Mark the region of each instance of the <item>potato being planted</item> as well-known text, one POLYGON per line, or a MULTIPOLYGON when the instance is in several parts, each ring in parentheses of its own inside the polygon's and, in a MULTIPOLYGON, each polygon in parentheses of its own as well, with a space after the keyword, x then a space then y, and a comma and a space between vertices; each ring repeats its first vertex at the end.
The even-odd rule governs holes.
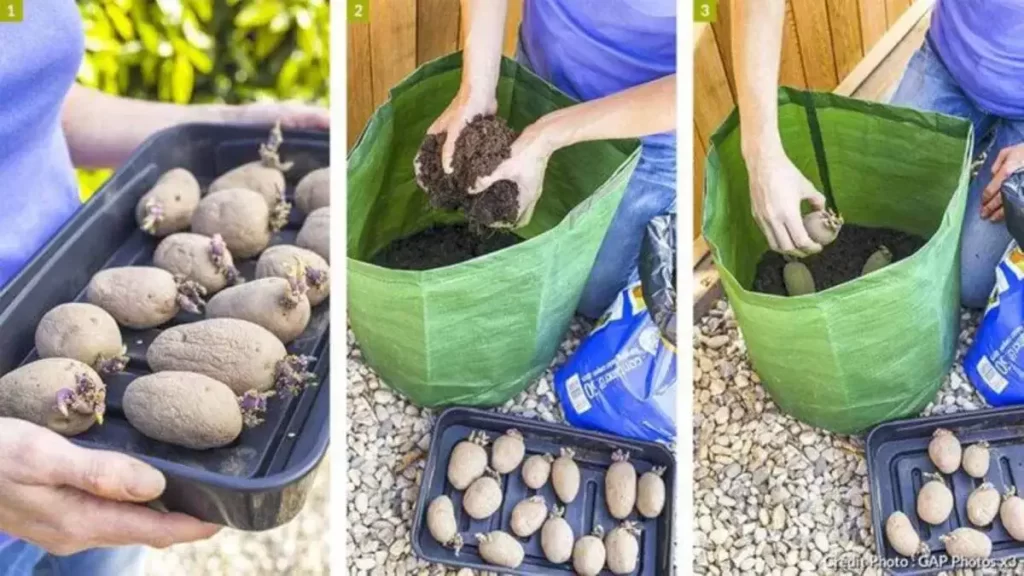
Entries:
POLYGON ((295 193, 295 205, 304 214, 309 214, 315 210, 330 205, 330 167, 323 167, 310 172, 299 181, 295 193))
POLYGON ((282 163, 280 159, 279 149, 284 140, 279 123, 272 128, 267 142, 260 145, 259 150, 260 160, 251 162, 230 170, 217 178, 210 184, 208 193, 213 194, 224 190, 242 188, 258 193, 265 201, 268 207, 273 208, 283 197, 285 190, 285 174, 292 166, 291 162, 282 163))
POLYGON ((606 536, 604 541, 606 552, 607 567, 613 574, 620 575, 630 574, 635 571, 639 560, 639 544, 638 537, 640 533, 639 527, 633 522, 627 521, 610 531, 606 536))
POLYGON ((554 458, 549 454, 535 454, 526 459, 523 465, 521 473, 526 486, 537 491, 546 484, 550 475, 552 464, 554 458))
POLYGON ((969 476, 979 479, 983 479, 987 474, 990 464, 990 454, 989 445, 987 441, 982 441, 968 446, 964 451, 962 457, 962 468, 969 476))
POLYGON ((503 496, 500 478, 497 473, 490 469, 486 469, 484 475, 475 480, 466 490, 463 496, 463 507, 469 516, 478 520, 489 518, 499 509, 503 500, 503 496))
POLYGON ((836 239, 844 222, 843 218, 829 210, 812 211, 803 217, 803 224, 808 234, 814 241, 823 246, 830 244, 836 239))
POLYGON ((931 460, 938 470, 946 475, 954 473, 960 467, 962 452, 960 442, 951 431, 941 428, 937 428, 934 432, 928 447, 928 453, 931 460))
POLYGON ((99 375, 88 365, 77 360, 65 358, 44 358, 19 367, 0 378, 0 416, 22 419, 44 427, 66 436, 74 436, 87 430, 95 423, 102 424, 106 406, 106 387, 99 375))
POLYGON ((552 510, 541 529, 541 547, 546 559, 552 563, 561 564, 569 561, 572 556, 574 537, 573 531, 569 523, 564 518, 564 508, 556 506, 552 510))
POLYGON ((525 499, 516 504, 511 513, 510 528, 515 535, 524 538, 528 538, 541 528, 547 515, 547 507, 544 496, 536 495, 525 499))
POLYGON ((570 448, 562 448, 560 457, 553 462, 551 476, 554 490, 559 499, 566 504, 571 503, 576 497, 578 493, 581 480, 581 476, 579 468, 574 460, 575 452, 570 448))
POLYGON ((604 533, 602 526, 596 525, 592 534, 581 537, 574 545, 572 555, 573 567, 578 576, 597 576, 604 567, 606 559, 606 551, 603 539, 604 533))
POLYGON ((453 449, 449 459, 447 474, 448 480, 456 490, 464 490, 484 474, 488 461, 487 453, 485 449, 488 440, 486 434, 480 431, 475 431, 470 433, 467 439, 460 441, 453 449))
POLYGON ((478 551, 482 559, 489 564, 510 568, 518 568, 523 561, 525 554, 524 549, 518 540, 505 532, 496 530, 485 534, 477 534, 476 537, 479 543, 478 551))
POLYGON ((999 516, 1002 523, 1007 532, 1014 540, 1024 542, 1024 499, 1017 496, 1015 487, 1011 486, 1003 496, 1003 501, 1000 507, 999 516))
POLYGON ((160 237, 189 228, 192 215, 201 199, 200 185, 196 179, 187 169, 176 168, 163 173, 151 190, 141 197, 136 206, 136 221, 141 229, 151 235, 160 237))
POLYGON ((666 499, 666 489, 663 475, 666 469, 665 467, 656 467, 641 476, 638 482, 637 491, 637 502, 636 507, 638 512, 643 518, 657 518, 663 511, 666 499))
POLYGON ((924 473, 924 477, 926 481, 918 493, 916 506, 918 517, 929 524, 936 525, 942 524, 949 516, 953 507, 953 498, 952 493, 939 474, 924 473))
POLYGON ((517 468, 522 461, 525 454, 525 445, 522 434, 518 430, 510 429, 503 435, 497 438, 492 445, 491 462, 491 468, 500 474, 508 474, 517 468))
POLYGON ((929 549, 912 525, 908 517, 902 511, 894 511, 886 521, 885 528, 886 538, 895 551, 903 556, 908 557, 928 555, 929 549))
POLYGON ((986 482, 972 491, 968 498, 967 505, 967 512, 968 518, 973 525, 981 527, 988 526, 994 519, 999 511, 1001 501, 1000 494, 991 483, 986 482))
POLYGON ((155 327, 168 322, 182 310, 197 314, 201 312, 206 291, 201 285, 193 281, 175 277, 169 272, 158 267, 130 266, 104 269, 94 275, 87 288, 87 298, 89 302, 106 310, 120 325, 135 329, 145 329, 155 327))
POLYGON ((297 271, 291 274, 288 279, 274 277, 258 279, 225 289, 211 298, 206 306, 208 318, 234 318, 255 323, 270 331, 286 345, 301 335, 308 325, 311 313, 309 300, 305 296, 307 287, 297 271))
POLYGON ((130 424, 145 436, 160 441, 196 450, 204 450, 228 445, 240 435, 245 420, 258 421, 259 417, 252 414, 267 406, 258 402, 258 396, 239 399, 228 386, 205 375, 190 372, 166 371, 139 377, 127 386, 123 400, 123 410, 130 424), (242 401, 246 401, 247 414, 243 414, 242 401))
POLYGON ((945 545, 946 552, 953 558, 966 559, 982 559, 987 558, 991 555, 992 547, 991 539, 985 534, 972 528, 962 527, 939 537, 940 541, 945 545))
POLYGON ((330 222, 329 207, 322 207, 309 214, 300 230, 296 240, 298 246, 312 250, 330 263, 330 222))
POLYGON ((313 251, 290 245, 277 245, 269 248, 262 253, 257 263, 255 274, 256 278, 276 277, 287 278, 290 273, 301 265, 305 282, 308 287, 307 296, 312 306, 316 306, 328 297, 330 292, 329 265, 325 260, 313 251))
POLYGON ((814 280, 809 268, 804 263, 793 261, 784 265, 783 272, 783 278, 787 293, 791 296, 797 296, 814 293, 816 289, 814 280))
POLYGON ((242 188, 232 188, 213 193, 202 199, 192 217, 191 224, 193 232, 207 236, 221 235, 228 249, 235 258, 251 258, 263 251, 269 245, 273 234, 283 228, 288 218, 287 203, 280 203, 272 210, 256 192, 242 188))
POLYGON ((437 542, 444 546, 453 548, 457 557, 463 544, 462 538, 458 531, 453 502, 448 496, 442 494, 433 499, 427 508, 427 526, 430 533, 437 542))
POLYGON ((89 365, 103 376, 122 371, 128 363, 127 350, 122 340, 120 330, 115 319, 103 309, 92 304, 72 302, 59 305, 45 314, 40 321, 35 332, 35 347, 40 358, 58 357, 75 359, 89 365))
POLYGON ((297 395, 307 387, 317 385, 316 376, 307 370, 314 358, 307 356, 289 355, 284 345, 275 335, 263 327, 247 321, 231 318, 214 318, 172 327, 160 332, 147 349, 147 362, 153 371, 182 371, 203 374, 227 385, 238 396, 251 389, 261 392, 273 389, 285 395, 297 395))
POLYGON ((862 268, 861 276, 865 276, 888 265, 892 262, 893 256, 891 252, 887 247, 883 245, 876 251, 869 256, 862 268))
POLYGON ((155 251, 153 258, 154 265, 182 278, 194 281, 203 286, 208 294, 214 294, 227 286, 238 283, 242 280, 234 264, 233 257, 220 235, 216 234, 210 237, 188 232, 182 232, 169 235, 160 242, 155 251))

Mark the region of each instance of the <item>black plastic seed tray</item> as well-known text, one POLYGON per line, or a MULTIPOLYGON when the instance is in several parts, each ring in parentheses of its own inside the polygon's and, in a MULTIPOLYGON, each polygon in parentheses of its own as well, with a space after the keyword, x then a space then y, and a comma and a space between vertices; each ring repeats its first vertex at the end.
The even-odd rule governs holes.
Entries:
MULTIPOLYGON (((426 466, 422 477, 412 535, 412 545, 417 555, 426 560, 450 565, 506 574, 529 575, 574 574, 570 563, 559 565, 548 562, 540 546, 540 530, 528 539, 518 539, 525 549, 525 559, 518 569, 512 570, 488 564, 479 556, 475 534, 503 530, 514 536, 509 525, 512 509, 523 499, 540 493, 550 507, 558 501, 550 481, 540 491, 530 489, 522 482, 521 465, 513 472, 502 476, 503 500, 501 507, 491 518, 479 521, 471 518, 462 510, 462 493, 451 486, 447 479, 448 458, 455 445, 475 430, 484 431, 491 442, 510 428, 518 429, 525 438, 526 458, 533 454, 547 453, 557 456, 561 447, 574 448, 581 473, 581 486, 577 499, 566 507, 565 516, 572 528, 576 539, 590 532, 599 524, 608 532, 620 523, 608 514, 604 496, 604 478, 614 450, 628 451, 639 476, 656 466, 665 466, 666 501, 664 510, 658 518, 645 520, 634 511, 628 520, 637 521, 642 531, 640 535, 640 560, 634 576, 664 576, 672 573, 672 529, 675 464, 673 454, 662 445, 612 436, 549 423, 467 408, 450 408, 441 414, 436 422, 426 466), (426 526, 426 511, 430 502, 439 494, 447 494, 453 502, 459 529, 465 543, 458 556, 435 541, 426 526)), ((601 574, 612 574, 606 568, 601 574)))
MULTIPOLYGON (((138 331, 121 328, 131 361, 124 374, 108 378, 108 406, 104 423, 72 439, 80 445, 123 452, 147 461, 166 474, 167 489, 153 507, 182 512, 207 521, 247 530, 264 530, 286 523, 301 510, 316 469, 326 452, 329 436, 329 299, 314 308, 307 330, 287 347, 291 353, 315 355, 315 371, 321 384, 293 398, 271 397, 266 421, 224 448, 202 451, 180 448, 146 438, 131 427, 124 416, 121 403, 125 387, 133 378, 150 372, 146 362, 146 349, 161 329, 138 331)), ((270 128, 205 125, 182 125, 152 136, 0 293, 0 374, 37 358, 34 348, 34 331, 41 317, 57 304, 84 300, 84 291, 92 276, 101 269, 129 265, 149 265, 158 241, 137 229, 134 213, 136 203, 166 170, 178 167, 190 169, 204 188, 218 175, 258 157, 258 145, 265 140, 270 128)), ((329 164, 329 141, 327 133, 285 131, 281 157, 296 164, 287 174, 289 196, 300 178, 313 169, 329 164)), ((293 243, 302 219, 294 209, 288 226, 274 237, 274 244, 293 243)), ((236 262, 243 277, 253 278, 255 260, 236 262)), ((198 320, 200 316, 183 313, 167 326, 198 320)))
MULTIPOLYGON (((902 575, 930 575, 958 567, 947 554, 939 537, 961 527, 972 527, 984 533, 992 540, 993 550, 988 565, 997 567, 1011 559, 1024 556, 1024 543, 1014 541, 1006 532, 998 516, 989 527, 980 528, 972 525, 967 518, 966 505, 969 494, 984 481, 969 477, 962 469, 949 476, 943 476, 954 495, 954 509, 944 525, 932 526, 918 519, 916 512, 916 496, 924 481, 923 474, 938 472, 927 453, 929 443, 936 428, 945 428, 953 432, 964 447, 984 440, 990 443, 991 463, 986 479, 1001 493, 1014 486, 1018 494, 1024 490, 1024 407, 1014 407, 899 421, 879 425, 868 435, 866 448, 868 474, 870 479, 872 522, 878 551, 887 573, 902 575), (885 520, 896 510, 903 511, 931 551, 930 556, 917 560, 906 559, 892 549, 884 534, 885 520)), ((963 568, 980 568, 981 564, 969 565, 959 564, 963 568)))

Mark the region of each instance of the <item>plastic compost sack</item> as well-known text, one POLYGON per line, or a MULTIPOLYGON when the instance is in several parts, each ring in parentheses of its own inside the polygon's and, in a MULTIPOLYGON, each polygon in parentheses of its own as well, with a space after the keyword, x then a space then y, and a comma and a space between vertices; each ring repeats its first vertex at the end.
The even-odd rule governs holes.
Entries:
MULTIPOLYGON (((391 90, 388 101, 375 112, 349 157, 347 203, 348 320, 363 355, 385 382, 420 406, 468 405, 493 406, 507 402, 547 369, 567 331, 598 250, 637 161, 639 148, 637 140, 592 142, 561 149, 552 156, 545 175, 544 192, 528 226, 516 232, 526 240, 511 247, 455 265, 424 271, 392 270, 371 264, 374 255, 394 240, 414 234, 436 224, 462 222, 460 215, 430 209, 413 176, 413 159, 430 124, 444 111, 459 89, 462 54, 456 53, 423 65, 391 90)), ((498 93, 498 113, 519 131, 546 113, 574 104, 572 99, 510 59, 502 59, 498 93)))
POLYGON ((672 444, 676 437, 675 411, 677 374, 676 370, 674 261, 675 257, 675 218, 674 214, 654 218, 647 228, 642 242, 638 270, 633 273, 629 284, 618 296, 574 354, 555 374, 555 389, 568 423, 579 428, 603 431, 620 436, 672 444))
POLYGON ((806 423, 839 433, 859 433, 880 422, 916 414, 932 399, 953 362, 959 330, 959 239, 964 211, 973 137, 969 122, 956 118, 826 94, 784 89, 780 91, 779 123, 785 150, 800 171, 831 201, 848 223, 901 230, 929 239, 917 253, 871 274, 813 294, 789 298, 752 291, 757 265, 768 246, 751 213, 748 177, 741 154, 739 116, 735 111, 714 134, 706 165, 703 229, 755 370, 778 408, 806 423))

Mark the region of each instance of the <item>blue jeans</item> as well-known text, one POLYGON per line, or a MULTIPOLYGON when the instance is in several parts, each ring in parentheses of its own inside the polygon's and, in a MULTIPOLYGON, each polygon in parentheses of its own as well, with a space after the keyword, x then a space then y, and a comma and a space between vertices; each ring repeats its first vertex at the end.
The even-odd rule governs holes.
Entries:
MULTIPOLYGON (((676 211, 676 135, 674 131, 642 138, 640 159, 622 197, 621 202, 600 247, 578 305, 578 313, 594 320, 602 315, 620 291, 626 287, 631 274, 637 265, 640 246, 646 225, 653 217, 676 211)), ((520 45, 515 59, 528 69, 533 70, 520 45)))
POLYGON ((970 183, 961 239, 961 304, 969 308, 984 308, 995 283, 995 267, 1011 239, 1004 223, 985 220, 980 216, 982 192, 991 180, 991 167, 999 150, 1024 142, 1024 121, 1001 118, 979 108, 964 94, 927 40, 911 59, 896 91, 891 100, 892 104, 966 118, 973 124, 975 137, 979 139, 992 132, 992 147, 977 177, 970 183))
POLYGON ((0 548, 0 576, 144 576, 144 560, 145 548, 140 546, 113 548, 98 548, 63 557, 54 556, 31 544, 21 541, 17 541, 0 548))

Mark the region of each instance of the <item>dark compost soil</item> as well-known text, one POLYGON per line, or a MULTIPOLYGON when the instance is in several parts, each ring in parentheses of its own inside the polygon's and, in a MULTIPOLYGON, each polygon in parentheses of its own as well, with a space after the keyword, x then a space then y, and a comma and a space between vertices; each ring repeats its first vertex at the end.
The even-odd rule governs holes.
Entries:
POLYGON ((427 270, 452 265, 509 247, 523 240, 511 232, 493 230, 478 233, 463 225, 432 227, 411 236, 394 241, 379 252, 371 259, 374 264, 391 269, 408 270, 427 270))
MULTIPOLYGON (((802 259, 812 272, 817 292, 857 278, 867 258, 883 244, 893 253, 893 263, 913 254, 925 244, 925 239, 895 230, 844 224, 835 241, 825 247, 821 253, 802 259)), ((786 263, 783 256, 773 251, 767 251, 758 264, 753 289, 758 292, 786 296, 787 292, 783 280, 783 268, 786 263)))
POLYGON ((494 116, 477 116, 460 132, 452 162, 453 174, 445 174, 441 161, 441 153, 447 134, 428 135, 421 145, 419 156, 420 166, 419 183, 425 190, 434 208, 445 210, 462 210, 470 222, 480 226, 489 226, 496 223, 514 223, 518 215, 518 187, 514 182, 507 180, 498 181, 476 196, 469 195, 467 191, 480 177, 491 174, 498 165, 509 157, 511 146, 517 135, 501 118, 494 116))

